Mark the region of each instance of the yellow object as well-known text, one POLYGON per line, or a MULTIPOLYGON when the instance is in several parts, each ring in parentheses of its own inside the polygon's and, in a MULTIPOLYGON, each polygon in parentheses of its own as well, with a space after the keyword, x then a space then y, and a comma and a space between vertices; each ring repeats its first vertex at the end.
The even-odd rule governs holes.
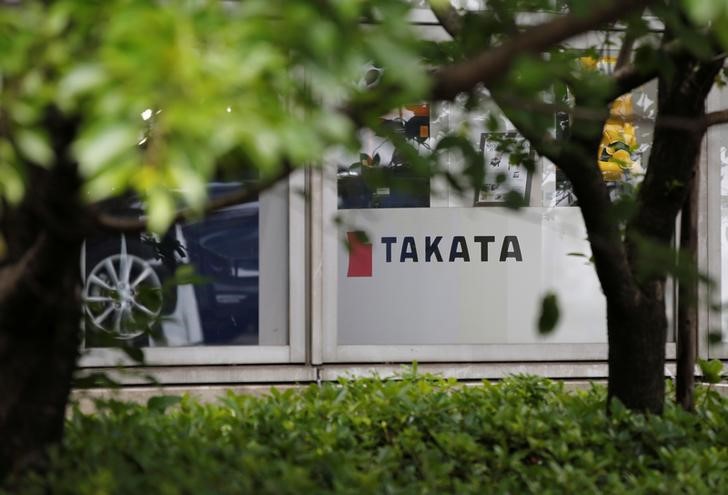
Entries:
MULTIPOLYGON (((610 115, 604 126, 602 138, 598 150, 597 157, 599 166, 605 181, 612 182, 622 181, 625 177, 624 172, 639 173, 641 170, 639 161, 633 161, 631 155, 638 147, 635 127, 631 121, 634 114, 631 94, 625 94, 614 100, 610 106, 610 115)), ((605 70, 616 63, 616 58, 612 56, 597 58, 588 56, 578 59, 583 67, 589 70, 605 70)))
POLYGON ((603 179, 608 182, 617 182, 623 180, 623 171, 619 164, 615 162, 599 161, 599 165, 602 173, 603 179))
POLYGON ((632 160, 631 154, 637 147, 636 130, 633 124, 629 121, 633 115, 632 96, 628 94, 616 99, 610 106, 610 116, 604 126, 602 138, 598 151, 598 162, 605 181, 620 181, 624 179, 623 171, 639 172, 639 163, 632 160))
POLYGON ((633 162, 630 155, 628 151, 622 150, 618 150, 614 152, 608 162, 614 162, 624 169, 630 169, 633 162))

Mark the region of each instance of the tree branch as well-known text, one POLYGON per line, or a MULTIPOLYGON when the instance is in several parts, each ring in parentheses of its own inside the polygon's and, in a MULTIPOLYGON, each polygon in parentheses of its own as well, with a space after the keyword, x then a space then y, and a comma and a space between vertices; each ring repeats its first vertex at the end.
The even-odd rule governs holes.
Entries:
POLYGON ((631 55, 633 50, 636 39, 635 33, 631 31, 627 31, 624 36, 622 44, 620 47, 617 58, 615 64, 615 71, 616 71, 626 66, 630 63, 631 59, 631 55))
POLYGON ((518 55, 529 53, 540 53, 549 47, 608 22, 613 21, 636 9, 644 8, 652 0, 616 0, 607 4, 603 3, 593 9, 586 15, 569 14, 537 26, 525 30, 499 46, 488 50, 469 60, 441 68, 433 74, 433 85, 430 98, 437 100, 450 100, 459 94, 470 90, 480 83, 488 86, 505 74, 518 55))
POLYGON ((430 2, 430 7, 437 20, 445 31, 453 38, 457 38, 460 34, 463 26, 462 19, 457 10, 449 3, 435 2, 437 3, 430 2))
MULTIPOLYGON (((625 35, 625 39, 621 47, 615 66, 615 70, 612 75, 615 86, 613 93, 607 97, 610 101, 654 79, 658 74, 657 68, 651 68, 647 70, 630 63, 630 57, 636 38, 630 35, 625 35)), ((455 8, 450 5, 430 5, 433 13, 440 24, 447 33, 454 38, 460 36, 463 26, 462 19, 455 8)), ((660 49, 666 53, 676 53, 684 48, 678 40, 674 40, 660 49)), ((522 36, 530 31, 525 31, 522 36)))
POLYGON ((728 108, 723 110, 710 112, 705 114, 703 119, 704 127, 709 127, 722 124, 728 122, 728 108))
MULTIPOLYGON (((683 204, 694 173, 695 157, 699 152, 700 143, 706 127, 698 124, 692 133, 660 124, 663 119, 677 117, 694 120, 701 123, 706 122, 705 99, 723 63, 723 59, 707 62, 699 62, 693 57, 687 56, 677 60, 675 77, 671 78, 661 78, 659 85, 660 96, 652 149, 645 177, 639 191, 637 213, 629 225, 628 234, 632 231, 647 239, 666 245, 670 242, 674 231, 674 219, 683 204)), ((712 116, 713 120, 717 122, 717 116, 712 116)))
MULTIPOLYGON (((596 153, 598 148, 599 134, 589 137, 572 137, 566 141, 561 142, 533 128, 526 112, 515 111, 508 101, 497 93, 492 96, 496 102, 521 135, 529 141, 538 154, 549 159, 566 174, 579 201, 579 206, 585 223, 597 274, 604 292, 613 296, 613 300, 622 305, 633 305, 639 300, 639 293, 632 281, 632 275, 616 217, 612 213, 613 207, 597 161, 596 153)), ((595 128, 601 129, 609 114, 604 112, 599 120, 588 123, 595 128)))
MULTIPOLYGON (((279 172, 265 181, 261 181, 253 187, 240 189, 210 200, 203 208, 203 213, 208 214, 227 207, 252 201, 258 198, 259 194, 268 189, 291 174, 294 169, 287 161, 279 172)), ((125 233, 137 233, 147 230, 147 222, 146 218, 130 217, 121 217, 97 210, 92 213, 96 226, 102 230, 125 233)), ((174 217, 174 222, 179 222, 195 217, 199 212, 189 208, 178 210, 174 217)))
MULTIPOLYGON (((631 64, 624 64, 626 65, 616 67, 613 76, 615 83, 615 89, 610 97, 610 101, 646 83, 655 78, 660 74, 657 65, 647 69, 631 64)), ((665 43, 658 49, 661 54, 672 57, 678 56, 686 52, 686 48, 683 42, 679 39, 674 39, 665 43)), ((726 56, 719 47, 715 47, 716 52, 712 61, 722 60, 726 56)))
POLYGON ((607 96, 609 102, 618 97, 631 91, 654 79, 658 74, 657 68, 653 68, 646 70, 635 65, 629 64, 615 70, 612 76, 614 83, 614 89, 612 93, 607 96))
POLYGON ((641 123, 649 125, 694 133, 701 133, 708 127, 728 123, 728 109, 708 113, 701 117, 687 117, 675 115, 664 115, 658 120, 637 116, 624 116, 610 115, 609 110, 605 108, 576 107, 563 103, 553 103, 536 100, 527 100, 520 97, 515 97, 501 92, 498 97, 499 106, 506 105, 515 109, 546 115, 550 115, 560 112, 568 114, 572 119, 590 122, 603 122, 608 118, 620 123, 641 123))
POLYGON ((42 232, 36 236, 34 241, 18 260, 10 264, 0 267, 0 301, 5 300, 8 294, 12 291, 16 289, 21 280, 26 274, 27 269, 47 242, 47 236, 42 232))

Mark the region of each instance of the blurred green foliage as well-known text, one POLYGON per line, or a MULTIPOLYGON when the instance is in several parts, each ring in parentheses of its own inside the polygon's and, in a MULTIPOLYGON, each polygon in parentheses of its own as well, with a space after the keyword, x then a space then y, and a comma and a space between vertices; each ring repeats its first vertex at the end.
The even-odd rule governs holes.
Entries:
MULTIPOLYGON (((587 0, 501 0, 488 2, 488 10, 460 10, 460 32, 455 40, 427 40, 407 19, 413 3, 403 0, 247 0, 239 3, 214 0, 118 0, 78 2, 73 0, 27 1, 2 4, 0 22, 0 196, 17 203, 24 193, 27 163, 48 167, 58 161, 45 120, 51 107, 58 108, 78 125, 72 150, 84 178, 86 200, 95 201, 133 189, 146 198, 152 230, 164 231, 181 202, 201 211, 206 197, 205 184, 224 168, 233 177, 274 177, 281 167, 320 163, 327 152, 342 145, 357 153, 356 124, 376 125, 379 115, 404 104, 427 99, 429 68, 465 60, 508 39, 523 28, 524 13, 588 13, 593 3, 587 0), (376 86, 366 78, 366 67, 382 68, 376 86), (353 123, 346 109, 361 111, 353 123)), ((540 135, 554 132, 553 112, 533 109, 554 102, 555 84, 581 94, 580 105, 603 105, 602 98, 614 89, 609 75, 585 68, 577 59, 586 55, 596 59, 618 49, 620 35, 608 35, 600 44, 576 50, 559 44, 544 48, 543 53, 518 56, 493 90, 540 135)), ((723 0, 686 0, 651 6, 650 14, 665 23, 689 52, 706 59, 716 52, 711 33, 721 38, 728 8, 723 0)), ((660 49, 647 19, 639 15, 625 15, 620 24, 635 39, 636 63, 644 71, 656 67, 667 75, 673 70, 671 61, 660 49)), ((489 95, 479 90, 467 95, 466 110, 480 109, 489 95)), ((472 144, 453 141, 442 147, 458 147, 469 164, 477 153, 472 144)), ((482 168, 467 166, 461 175, 470 184, 482 181, 482 168)), ((435 161, 427 164, 433 175, 442 174, 454 185, 463 185, 463 179, 448 176, 435 161)))
POLYGON ((716 359, 708 360, 700 359, 698 363, 705 382, 711 384, 716 384, 720 382, 722 378, 723 368, 724 367, 722 362, 716 359))
POLYGON ((547 335, 554 331, 559 320, 560 314, 557 295, 552 292, 550 292, 543 296, 541 306, 541 310, 537 324, 538 332, 543 335, 547 335))
POLYGON ((405 16, 410 7, 400 0, 355 1, 251 0, 243 2, 223 2, 216 0, 173 0, 159 3, 145 0, 76 1, 60 0, 52 2, 29 1, 0 7, 0 194, 13 202, 22 198, 26 165, 53 166, 55 157, 45 120, 49 107, 58 108, 79 125, 72 149, 86 183, 84 193, 92 202, 132 188, 146 197, 153 230, 166 228, 180 199, 199 210, 205 201, 205 183, 214 176, 218 164, 233 153, 240 176, 250 172, 259 177, 274 176, 284 164, 301 165, 320 159, 325 150, 335 145, 355 146, 353 125, 335 106, 344 101, 353 101, 366 89, 361 82, 366 64, 399 69, 385 72, 386 83, 398 87, 371 109, 388 108, 422 97, 426 88, 425 70, 416 54, 420 44, 405 16), (361 23, 376 16, 378 23, 361 23))
MULTIPOLYGON (((151 230, 164 231, 181 203, 201 212, 206 198, 206 183, 224 171, 226 178, 273 178, 283 167, 321 164, 328 151, 345 147, 358 154, 357 125, 377 126, 381 115, 402 105, 427 100, 430 68, 466 59, 506 40, 522 27, 523 12, 588 12, 590 1, 516 0, 489 2, 487 11, 461 11, 462 31, 456 40, 428 40, 408 21, 412 3, 404 0, 247 0, 239 3, 214 0, 119 0, 78 2, 73 0, 29 1, 1 5, 0 19, 0 196, 17 203, 25 192, 27 165, 50 167, 58 161, 46 120, 50 108, 58 109, 75 125, 72 150, 85 182, 84 196, 91 203, 132 189, 146 200, 151 230), (380 69, 377 82, 367 79, 367 66, 380 69)), ((533 104, 552 102, 553 86, 557 80, 598 100, 612 85, 608 75, 584 69, 577 59, 587 53, 597 56, 609 46, 591 47, 585 51, 553 45, 539 55, 520 56, 495 90, 510 101, 521 101, 512 111, 526 113, 528 123, 541 134, 554 132, 553 111, 532 111, 533 104)), ((468 163, 460 177, 454 177, 437 162, 437 152, 429 160, 418 156, 405 141, 395 142, 401 154, 424 173, 441 174, 457 189, 482 182, 483 172, 475 146, 454 131, 451 143, 444 139, 440 151, 457 147, 468 163)), ((482 111, 490 96, 478 89, 465 97, 466 111, 482 111)), ((641 35, 648 32, 647 24, 639 15, 624 19, 625 30, 641 35)), ((529 171, 533 160, 523 159, 529 171)), ((672 10, 659 13, 667 18, 672 10)))
POLYGON ((294 390, 276 391, 262 397, 229 394, 216 404, 200 404, 187 397, 159 396, 142 405, 110 401, 98 403, 95 415, 76 412, 69 417, 63 446, 53 452, 53 467, 43 478, 32 474, 19 483, 21 493, 91 494, 186 493, 326 494, 495 493, 721 493, 728 482, 728 423, 723 419, 728 402, 713 391, 698 390, 698 414, 690 414, 669 403, 662 417, 630 413, 616 402, 608 413, 604 408, 605 390, 601 387, 573 393, 565 392, 562 384, 531 376, 511 377, 499 383, 468 386, 449 380, 407 372, 397 380, 357 379, 294 390))

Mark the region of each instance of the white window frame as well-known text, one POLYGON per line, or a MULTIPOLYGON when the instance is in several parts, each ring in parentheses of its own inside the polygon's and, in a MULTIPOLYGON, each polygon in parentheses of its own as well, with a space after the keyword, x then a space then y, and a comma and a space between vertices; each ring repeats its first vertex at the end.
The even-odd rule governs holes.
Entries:
MULTIPOLYGON (((720 300, 722 286, 728 282, 721 278, 722 268, 722 245, 721 208, 721 166, 720 153, 721 143, 728 145, 728 129, 724 125, 708 128, 701 150, 699 191, 698 250, 698 267, 701 273, 706 273, 717 283, 714 289, 717 293, 716 302, 727 303, 720 300)), ((711 296, 703 289, 703 304, 699 307, 698 322, 699 333, 698 338, 698 355, 704 359, 728 359, 728 342, 710 343, 709 332, 720 329, 725 333, 727 329, 722 329, 722 311, 712 311, 711 306, 711 296)), ((728 91, 714 87, 707 99, 706 112, 722 109, 728 105, 728 91)))
MULTIPOLYGON (((304 197, 301 193, 305 186, 305 170, 297 170, 287 179, 288 221, 288 291, 282 302, 288 307, 288 345, 216 346, 162 347, 143 348, 144 361, 143 366, 197 365, 254 364, 301 363, 306 361, 306 251, 304 248, 306 237, 306 207, 304 197)), ((79 367, 88 368, 92 367, 129 366, 139 365, 118 349, 108 348, 93 348, 84 351, 79 363, 79 367)))

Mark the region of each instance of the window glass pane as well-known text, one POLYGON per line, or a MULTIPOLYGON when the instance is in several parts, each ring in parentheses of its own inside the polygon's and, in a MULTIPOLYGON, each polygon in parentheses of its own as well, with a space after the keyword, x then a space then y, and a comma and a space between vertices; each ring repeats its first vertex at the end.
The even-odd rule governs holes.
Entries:
MULTIPOLYGON (((257 201, 223 208, 200 220, 175 224, 162 236, 148 234, 102 235, 86 240, 83 261, 85 312, 84 326, 86 347, 105 347, 118 345, 122 341, 138 347, 209 345, 287 345, 287 214, 286 189, 264 193, 257 201)), ((116 201, 116 214, 141 216, 143 206, 134 199, 116 201)), ((211 198, 220 197, 244 187, 239 183, 211 183, 207 189, 211 198)))
POLYGON ((409 162, 395 150, 391 140, 385 133, 390 132, 404 138, 420 152, 427 152, 430 148, 431 139, 430 130, 430 106, 426 104, 417 104, 398 109, 381 118, 381 123, 384 129, 378 134, 371 130, 366 129, 361 132, 360 139, 363 147, 358 156, 343 155, 339 158, 337 174, 338 204, 339 209, 372 208, 409 208, 430 206, 430 183, 429 172, 420 168, 409 162))
MULTIPOLYGON (((428 153, 442 137, 455 131, 467 136, 474 148, 481 153, 485 178, 480 186, 457 191, 442 175, 429 180, 429 201, 406 201, 402 198, 423 197, 424 186, 418 187, 419 195, 394 195, 395 187, 381 190, 367 186, 366 173, 398 164, 385 140, 371 136, 371 144, 362 149, 361 161, 338 167, 338 261, 337 324, 339 345, 413 345, 563 343, 606 343, 606 313, 604 299, 593 267, 581 213, 567 180, 555 165, 534 154, 494 104, 485 104, 476 112, 466 112, 461 101, 450 104, 429 105, 428 138, 417 144, 422 153, 428 153), (562 316, 556 331, 546 337, 538 334, 535 327, 543 294, 557 293, 562 316), (515 212, 504 207, 515 193, 526 206, 515 212), (518 164, 525 159, 534 161, 532 171, 518 164), (362 185, 358 197, 348 184, 362 185), (497 120, 498 130, 490 132, 488 123, 497 120), (508 149, 500 145, 505 141, 515 145, 508 149)), ((656 93, 654 83, 617 99, 604 131, 602 144, 595 157, 614 200, 630 192, 641 180, 651 145, 656 93)), ((466 164, 459 153, 453 152, 442 155, 441 167, 453 175, 461 174, 466 164)), ((569 132, 568 115, 553 114, 556 138, 569 132)), ((408 120, 398 113, 399 125, 410 142, 419 138, 417 133, 407 134, 408 120)))

